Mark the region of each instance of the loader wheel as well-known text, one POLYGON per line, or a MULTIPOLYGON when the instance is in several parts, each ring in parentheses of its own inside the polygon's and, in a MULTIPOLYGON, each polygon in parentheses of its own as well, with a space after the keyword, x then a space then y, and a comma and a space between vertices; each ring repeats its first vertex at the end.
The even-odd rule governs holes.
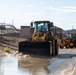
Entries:
POLYGON ((58 41, 56 39, 55 41, 55 55, 58 55, 59 49, 58 41))
POLYGON ((63 43, 61 43, 60 46, 61 49, 65 48, 64 47, 63 43))
POLYGON ((73 46, 70 46, 70 48, 73 48, 73 46))
POLYGON ((69 47, 68 43, 67 45, 64 46, 68 49, 69 47))
POLYGON ((76 49, 76 46, 75 47, 76 49))
POLYGON ((55 40, 53 38, 52 43, 52 56, 55 56, 55 40))
POLYGON ((76 49, 76 42, 74 46, 75 46, 76 49))
POLYGON ((60 44, 60 48, 63 49, 65 47, 61 45, 60 44))

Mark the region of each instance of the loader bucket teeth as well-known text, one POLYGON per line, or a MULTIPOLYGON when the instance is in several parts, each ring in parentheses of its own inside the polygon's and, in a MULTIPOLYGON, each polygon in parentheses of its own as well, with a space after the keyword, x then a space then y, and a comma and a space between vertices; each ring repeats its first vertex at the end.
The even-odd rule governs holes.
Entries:
POLYGON ((32 42, 28 41, 23 41, 25 42, 19 42, 19 52, 20 52, 31 55, 44 56, 50 56, 50 42, 34 42, 30 41, 32 42))

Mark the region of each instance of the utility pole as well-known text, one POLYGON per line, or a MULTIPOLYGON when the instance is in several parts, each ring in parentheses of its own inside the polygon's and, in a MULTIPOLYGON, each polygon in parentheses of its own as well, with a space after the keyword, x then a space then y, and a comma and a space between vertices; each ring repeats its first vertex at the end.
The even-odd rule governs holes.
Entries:
POLYGON ((74 29, 74 25, 72 25, 72 29, 74 29))
POLYGON ((5 24, 5 18, 4 20, 4 26, 5 24))
POLYGON ((14 19, 12 19, 12 25, 14 25, 14 19))

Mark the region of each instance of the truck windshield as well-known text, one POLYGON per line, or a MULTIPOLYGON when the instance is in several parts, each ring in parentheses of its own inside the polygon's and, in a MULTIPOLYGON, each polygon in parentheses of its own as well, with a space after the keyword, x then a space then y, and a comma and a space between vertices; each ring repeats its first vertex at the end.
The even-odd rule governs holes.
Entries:
POLYGON ((48 30, 48 23, 44 23, 40 22, 42 23, 35 22, 34 25, 35 23, 35 31, 39 30, 39 31, 43 32, 47 32, 48 30))

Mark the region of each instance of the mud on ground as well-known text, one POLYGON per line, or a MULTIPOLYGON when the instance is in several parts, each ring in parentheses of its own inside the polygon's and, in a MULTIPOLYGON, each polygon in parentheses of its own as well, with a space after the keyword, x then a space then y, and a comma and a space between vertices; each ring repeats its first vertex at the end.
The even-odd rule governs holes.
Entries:
POLYGON ((0 56, 8 56, 9 55, 14 56, 18 55, 16 56, 22 55, 22 54, 18 52, 18 45, 20 41, 24 41, 25 39, 20 38, 16 37, 1 37, 0 40, 0 56))

